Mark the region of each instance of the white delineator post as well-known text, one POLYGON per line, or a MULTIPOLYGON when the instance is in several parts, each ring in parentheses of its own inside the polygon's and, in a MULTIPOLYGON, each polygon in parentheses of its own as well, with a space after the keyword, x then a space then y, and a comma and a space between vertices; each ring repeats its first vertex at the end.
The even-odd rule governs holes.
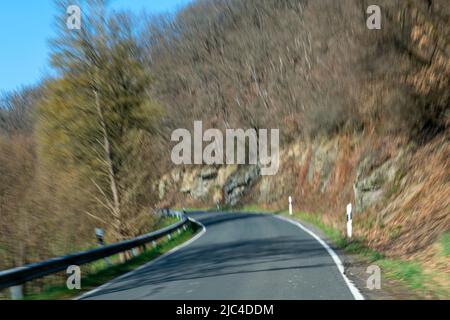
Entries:
POLYGON ((19 286, 14 286, 10 288, 11 298, 13 300, 23 300, 23 285, 17 285, 19 286))
POLYGON ((292 198, 293 197, 289 196, 289 214, 292 215, 293 214, 292 207, 292 198))
POLYGON ((352 236, 352 205, 351 203, 347 205, 347 234, 348 238, 351 238, 352 236))

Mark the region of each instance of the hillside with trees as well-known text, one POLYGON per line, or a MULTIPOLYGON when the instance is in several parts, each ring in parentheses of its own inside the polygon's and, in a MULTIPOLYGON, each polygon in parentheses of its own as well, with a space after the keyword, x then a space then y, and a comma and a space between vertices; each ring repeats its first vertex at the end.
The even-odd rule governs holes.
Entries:
MULTIPOLYGON (((171 132, 178 128, 192 129, 194 120, 202 120, 206 128, 279 128, 283 152, 282 173, 272 179, 258 177, 239 199, 239 205, 254 203, 269 209, 284 207, 288 194, 299 200, 298 210, 320 213, 329 225, 340 224, 339 212, 348 202, 363 201, 360 211, 364 221, 360 236, 367 240, 370 246, 388 255, 426 262, 437 242, 450 231, 450 152, 449 141, 450 107, 450 8, 447 0, 377 1, 382 9, 382 30, 369 30, 366 26, 368 0, 196 0, 173 15, 157 17, 110 11, 103 0, 85 1, 83 28, 75 33, 65 27, 65 14, 57 17, 57 35, 51 42, 51 63, 57 75, 35 86, 2 95, 0 106, 0 270, 44 259, 91 246, 94 242, 93 229, 99 226, 105 228, 108 242, 132 238, 152 227, 152 209, 186 205, 213 207, 217 190, 222 191, 229 180, 213 182, 202 196, 196 197, 182 188, 187 178, 193 184, 204 168, 177 168, 170 162, 171 132), (357 194, 366 190, 358 181, 374 182, 366 177, 383 177, 383 200, 372 203, 357 194), (382 175, 394 166, 400 168, 391 176, 382 175), (175 170, 183 172, 177 179, 167 177, 175 170), (334 159, 326 165, 331 150, 337 150, 334 159)), ((447 257, 426 267, 448 274, 450 265, 447 257)), ((58 1, 62 9, 71 1, 58 1)))

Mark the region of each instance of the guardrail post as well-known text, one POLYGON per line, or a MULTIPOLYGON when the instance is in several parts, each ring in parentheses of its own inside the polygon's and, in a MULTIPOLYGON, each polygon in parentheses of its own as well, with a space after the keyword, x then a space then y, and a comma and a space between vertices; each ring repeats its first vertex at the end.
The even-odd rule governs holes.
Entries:
POLYGON ((14 286, 10 288, 11 298, 13 300, 22 300, 23 298, 23 285, 17 285, 19 286, 14 286))

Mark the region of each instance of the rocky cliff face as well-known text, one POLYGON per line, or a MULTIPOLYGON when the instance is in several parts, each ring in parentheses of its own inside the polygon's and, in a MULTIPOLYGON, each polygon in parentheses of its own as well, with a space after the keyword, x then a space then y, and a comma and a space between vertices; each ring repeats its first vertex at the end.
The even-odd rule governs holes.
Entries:
POLYGON ((245 166, 229 165, 227 166, 213 166, 200 168, 186 169, 175 169, 161 178, 157 186, 159 193, 160 200, 164 200, 168 193, 178 193, 184 195, 185 201, 200 201, 209 206, 221 205, 232 206, 238 205, 240 201, 252 188, 259 178, 260 171, 258 166, 245 166))
POLYGON ((358 136, 341 136, 329 140, 299 141, 283 148, 280 157, 280 171, 274 176, 261 176, 258 166, 234 166, 178 168, 161 178, 157 186, 162 202, 177 194, 179 204, 185 206, 192 204, 213 207, 218 203, 228 206, 237 206, 251 203, 264 207, 275 209, 285 209, 288 196, 293 196, 295 209, 321 214, 326 222, 343 229, 346 203, 353 203, 355 210, 355 235, 364 237, 376 248, 384 252, 400 255, 409 255, 431 244, 444 232, 450 229, 450 180, 450 143, 447 135, 423 146, 418 146, 388 139, 362 137, 358 136))

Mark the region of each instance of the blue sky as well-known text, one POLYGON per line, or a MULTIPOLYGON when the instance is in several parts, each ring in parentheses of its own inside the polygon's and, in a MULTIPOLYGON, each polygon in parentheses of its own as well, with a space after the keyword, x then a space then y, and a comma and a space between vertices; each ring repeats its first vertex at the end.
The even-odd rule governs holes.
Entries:
MULTIPOLYGON (((46 74, 49 74, 48 57, 49 49, 47 40, 53 36, 52 27, 53 21, 56 10, 52 0, 3 0, 0 7, 0 92, 19 88, 24 85, 34 84, 46 74)), ((112 0, 111 4, 114 9, 119 8, 128 9, 138 12, 144 10, 156 14, 175 11, 185 5, 192 0, 112 0)))

